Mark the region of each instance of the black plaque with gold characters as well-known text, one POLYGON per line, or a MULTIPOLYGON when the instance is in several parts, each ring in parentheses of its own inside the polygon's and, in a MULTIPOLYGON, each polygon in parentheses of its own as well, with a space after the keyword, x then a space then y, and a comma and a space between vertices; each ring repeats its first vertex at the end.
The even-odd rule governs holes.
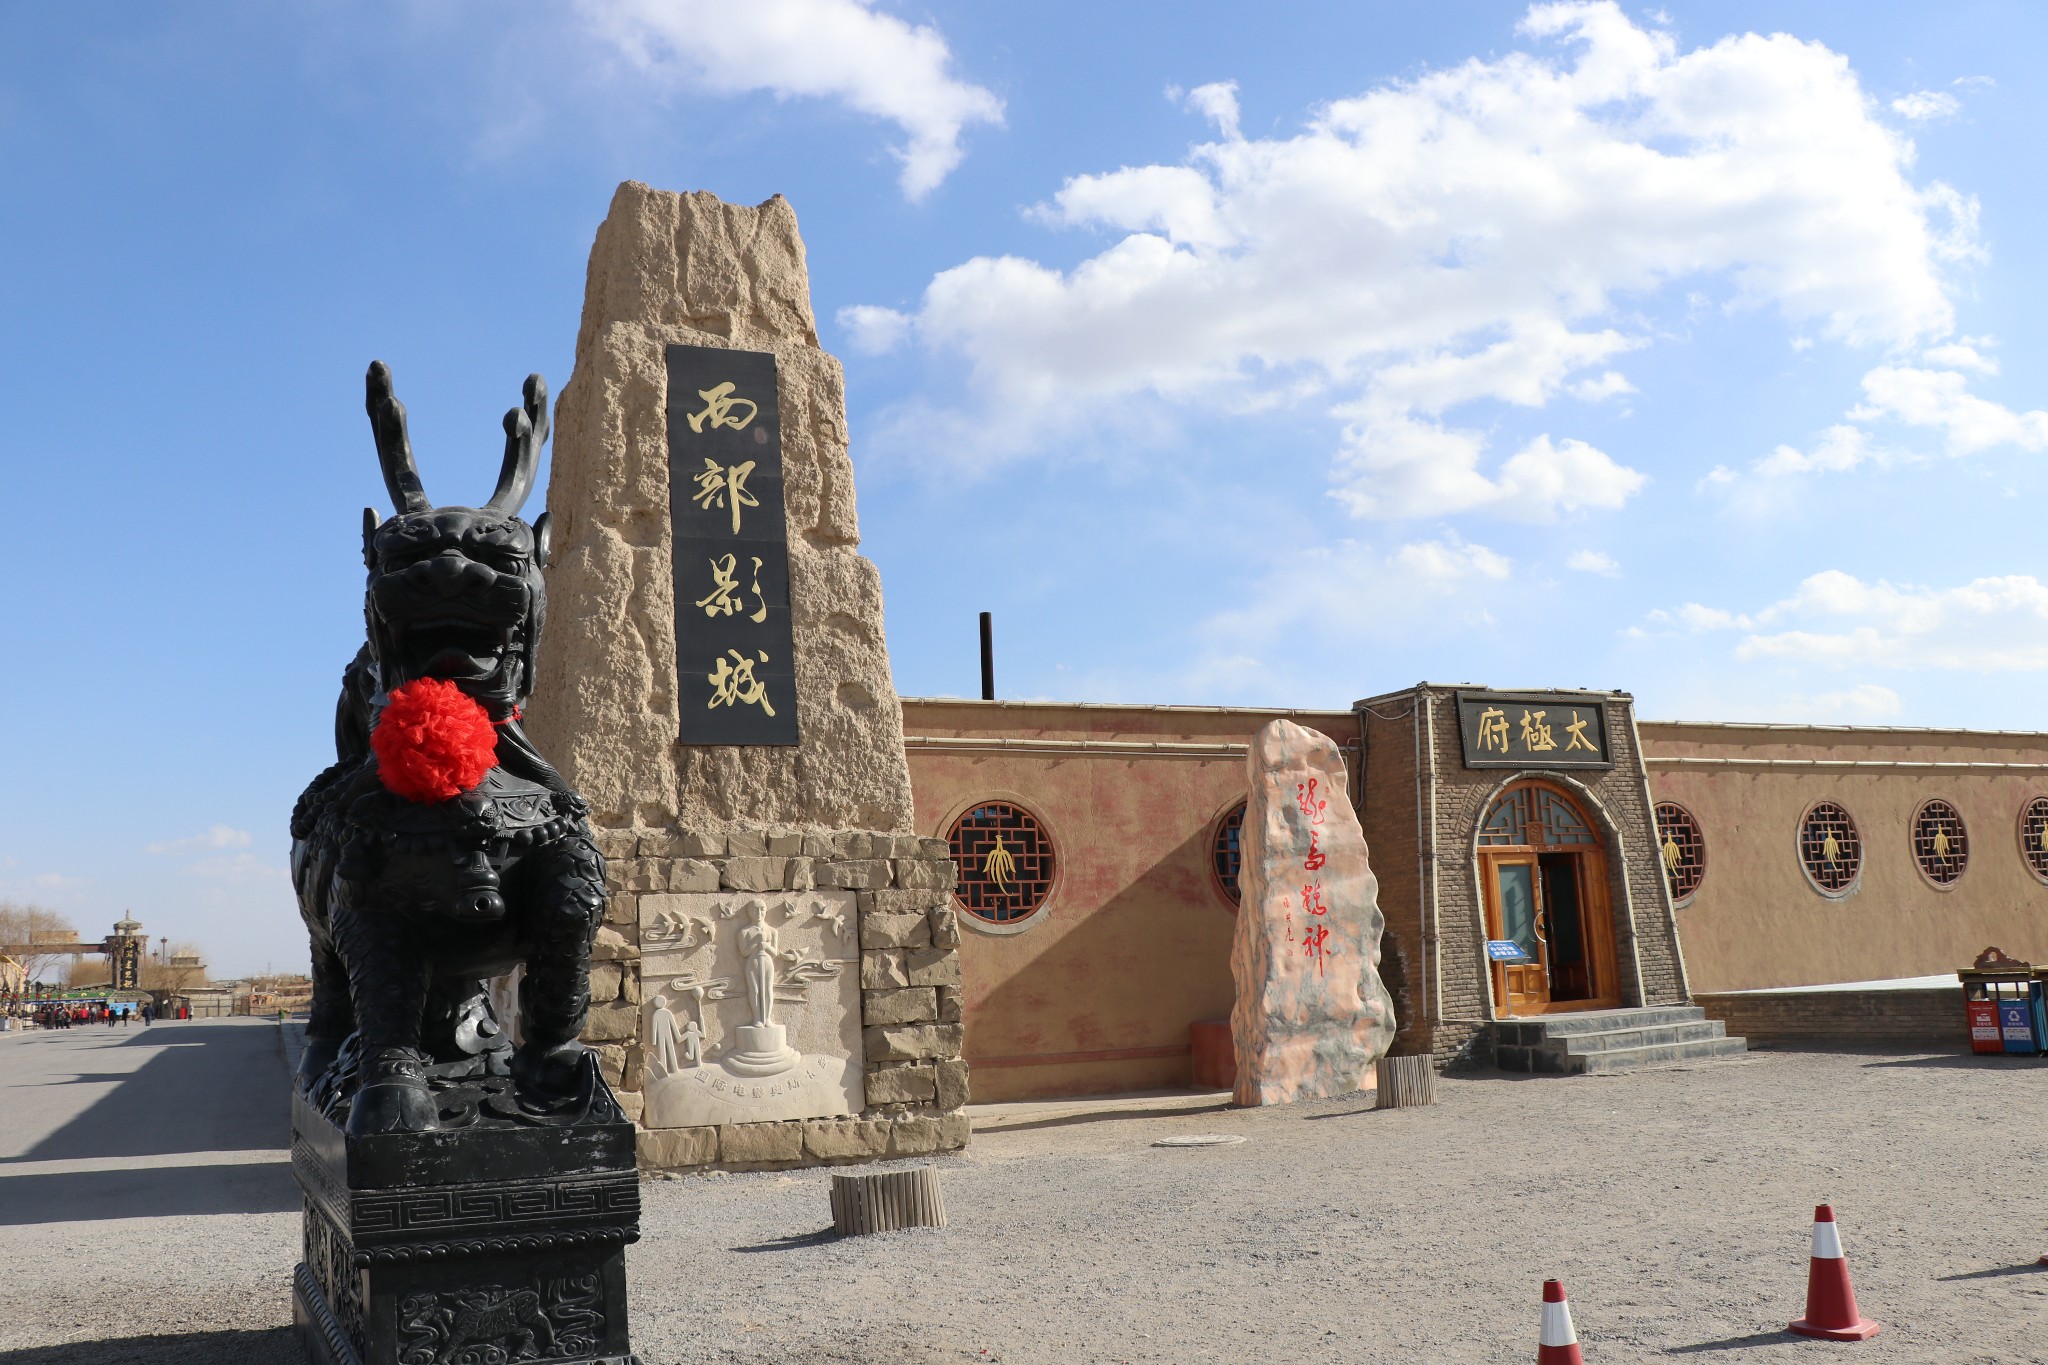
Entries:
POLYGON ((1510 693, 1459 691, 1457 698, 1464 763, 1467 768, 1566 769, 1611 769, 1603 703, 1599 697, 1569 693, 1510 693))
POLYGON ((668 444, 680 725, 678 742, 695 745, 791 746, 799 743, 775 356, 767 353, 671 344, 666 350, 668 444))

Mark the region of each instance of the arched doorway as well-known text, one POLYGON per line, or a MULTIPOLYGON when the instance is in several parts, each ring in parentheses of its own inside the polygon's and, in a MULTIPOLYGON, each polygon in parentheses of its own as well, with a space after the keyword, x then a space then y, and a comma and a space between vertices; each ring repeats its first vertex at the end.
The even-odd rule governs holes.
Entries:
POLYGON ((1488 938, 1518 943, 1527 962, 1491 962, 1495 1000, 1516 1015, 1612 1008, 1621 1005, 1605 848, 1594 824, 1576 800, 1560 786, 1532 778, 1509 785, 1488 810, 1479 831, 1478 848, 1488 938))

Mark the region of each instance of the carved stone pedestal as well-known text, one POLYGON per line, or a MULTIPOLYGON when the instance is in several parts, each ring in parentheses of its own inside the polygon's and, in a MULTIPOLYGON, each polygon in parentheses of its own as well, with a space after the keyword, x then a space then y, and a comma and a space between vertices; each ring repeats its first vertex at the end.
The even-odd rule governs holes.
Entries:
POLYGON ((421 1134, 386 1134, 350 1140, 302 1095, 294 1095, 292 1165, 304 1195, 304 1259, 294 1274, 294 1321, 309 1359, 317 1365, 491 1365, 554 1361, 570 1365, 641 1365, 629 1346, 623 1247, 638 1237, 639 1200, 633 1130, 605 1096, 584 1121, 543 1126, 492 1117, 487 1096, 464 1127, 421 1134))

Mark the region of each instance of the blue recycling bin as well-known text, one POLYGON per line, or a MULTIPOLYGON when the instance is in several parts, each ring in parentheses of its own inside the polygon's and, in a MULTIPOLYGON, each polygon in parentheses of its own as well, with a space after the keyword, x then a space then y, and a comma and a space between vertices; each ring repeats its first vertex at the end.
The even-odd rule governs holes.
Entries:
POLYGON ((2037 1054, 2048 1050, 2048 1004, 2044 1004, 2044 982, 2037 978, 2000 984, 2003 988, 1997 998, 1998 1019, 2004 1051, 2009 1054, 2037 1054))

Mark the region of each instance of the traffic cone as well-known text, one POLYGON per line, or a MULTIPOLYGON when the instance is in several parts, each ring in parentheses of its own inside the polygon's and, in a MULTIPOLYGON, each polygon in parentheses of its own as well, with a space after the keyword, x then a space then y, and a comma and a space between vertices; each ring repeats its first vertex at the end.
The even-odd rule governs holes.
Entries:
POLYGON ((1789 1330, 1796 1334, 1828 1340, 1866 1340, 1881 1331, 1881 1324, 1860 1318, 1831 1205, 1823 1204, 1816 1207, 1805 1317, 1791 1323, 1789 1330))
POLYGON ((1577 1341, 1564 1288, 1560 1280, 1550 1279, 1545 1281, 1543 1289, 1543 1306, 1539 1342, 1538 1365, 1583 1365, 1583 1359, 1577 1341))

